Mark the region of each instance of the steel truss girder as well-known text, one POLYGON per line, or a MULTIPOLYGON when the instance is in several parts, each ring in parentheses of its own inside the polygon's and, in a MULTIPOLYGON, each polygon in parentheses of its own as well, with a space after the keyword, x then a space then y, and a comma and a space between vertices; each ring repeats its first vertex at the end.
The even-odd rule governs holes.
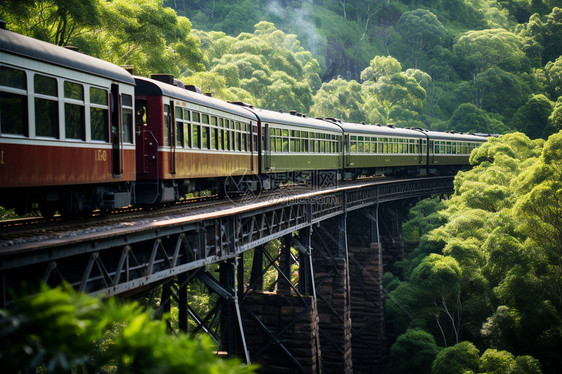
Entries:
POLYGON ((214 263, 233 258, 245 251, 299 230, 303 230, 326 219, 357 209, 399 199, 418 198, 452 191, 452 177, 440 177, 392 181, 360 187, 346 187, 338 189, 308 193, 296 198, 290 196, 265 204, 256 204, 256 207, 244 208, 197 221, 187 217, 162 223, 89 235, 85 238, 46 241, 28 248, 10 248, 0 251, 0 263, 2 303, 7 304, 6 289, 16 287, 24 280, 44 275, 43 280, 55 284, 63 280, 84 291, 109 296, 150 287, 180 274, 214 263))

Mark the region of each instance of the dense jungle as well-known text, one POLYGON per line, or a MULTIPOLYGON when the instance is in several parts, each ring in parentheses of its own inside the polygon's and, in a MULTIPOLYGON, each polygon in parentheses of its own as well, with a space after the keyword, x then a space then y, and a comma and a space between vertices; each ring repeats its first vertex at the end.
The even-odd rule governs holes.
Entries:
MULTIPOLYGON (((271 110, 296 110, 309 116, 336 117, 346 121, 497 135, 471 154, 472 170, 457 174, 454 193, 448 200, 426 199, 415 206, 403 226, 403 236, 411 249, 405 258, 388 266, 383 280, 388 341, 387 373, 559 373, 562 369, 562 141, 562 0, 234 0, 0 0, 0 18, 6 21, 8 29, 62 46, 73 45, 87 54, 134 69, 135 74, 168 73, 223 100, 238 100, 271 110)), ((8 324, 63 307, 66 314, 50 332, 49 339, 67 327, 86 336, 81 357, 64 350, 46 350, 54 358, 53 369, 62 356, 80 366, 93 338, 120 343, 107 351, 124 359, 116 363, 102 354, 107 369, 125 368, 132 357, 157 357, 147 353, 152 344, 170 356, 175 348, 164 342, 162 325, 141 331, 152 322, 134 306, 129 307, 129 314, 107 305, 51 290, 47 291, 56 302, 43 299, 23 305, 3 322, 2 340, 16 342, 21 331, 3 328, 8 324), (144 345, 132 353, 135 339, 144 345), (89 329, 82 325, 94 315, 89 329)), ((211 345, 180 340, 174 344, 200 349, 211 345)))

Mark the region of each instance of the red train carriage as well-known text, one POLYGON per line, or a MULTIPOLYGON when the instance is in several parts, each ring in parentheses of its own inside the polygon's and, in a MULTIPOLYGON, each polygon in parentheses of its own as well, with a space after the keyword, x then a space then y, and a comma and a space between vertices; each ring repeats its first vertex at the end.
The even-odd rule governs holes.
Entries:
POLYGON ((132 204, 131 183, 136 178, 133 127, 134 99, 134 80, 128 72, 114 65, 86 55, 4 30, 0 30, 0 206, 12 207, 21 212, 29 211, 35 203, 46 216, 57 210, 66 213, 78 213, 99 209, 109 209, 132 204))
POLYGON ((241 186, 240 181, 257 181, 257 178, 241 178, 245 176, 256 176, 258 172, 258 129, 255 116, 242 108, 175 85, 183 85, 168 75, 154 76, 162 81, 135 76, 137 115, 136 119, 137 167, 136 199, 138 203, 147 205, 168 203, 178 200, 187 192, 209 189, 214 192, 243 191, 257 186, 241 186))

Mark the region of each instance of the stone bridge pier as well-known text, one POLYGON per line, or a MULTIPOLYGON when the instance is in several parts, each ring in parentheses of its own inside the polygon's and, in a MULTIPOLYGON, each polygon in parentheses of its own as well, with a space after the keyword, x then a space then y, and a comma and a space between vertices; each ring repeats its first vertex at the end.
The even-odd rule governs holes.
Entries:
POLYGON ((220 351, 229 356, 237 356, 248 362, 260 363, 262 373, 381 373, 386 355, 382 279, 385 261, 394 261, 402 257, 403 247, 399 231, 407 209, 407 204, 396 202, 359 209, 321 221, 246 252, 243 255, 221 263, 214 276, 203 269, 178 277, 171 287, 163 288, 161 306, 174 299, 178 304, 181 329, 193 332, 204 331, 210 334, 217 343, 220 351), (216 305, 203 316, 187 299, 185 289, 195 280, 216 295, 216 305))

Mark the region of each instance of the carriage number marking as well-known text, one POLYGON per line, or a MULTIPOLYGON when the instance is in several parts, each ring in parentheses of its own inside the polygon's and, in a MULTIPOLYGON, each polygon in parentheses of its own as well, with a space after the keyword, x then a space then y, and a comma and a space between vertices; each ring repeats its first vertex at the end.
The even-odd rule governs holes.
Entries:
POLYGON ((95 150, 95 161, 98 161, 103 162, 107 161, 107 151, 105 150, 95 150))

